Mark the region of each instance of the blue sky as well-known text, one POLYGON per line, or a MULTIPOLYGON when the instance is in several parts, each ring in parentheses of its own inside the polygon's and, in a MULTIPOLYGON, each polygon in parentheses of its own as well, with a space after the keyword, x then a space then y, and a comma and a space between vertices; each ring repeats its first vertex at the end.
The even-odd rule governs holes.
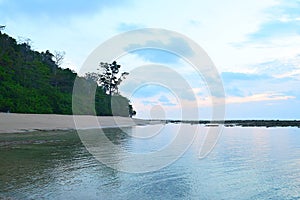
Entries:
MULTIPOLYGON (((35 50, 66 51, 66 57, 63 66, 79 71, 86 58, 100 44, 118 34, 140 28, 162 28, 172 30, 185 35, 200 45, 207 53, 215 64, 223 81, 226 98, 226 116, 229 120, 235 118, 300 119, 300 113, 300 39, 300 1, 279 0, 225 1, 215 0, 207 1, 201 0, 179 1, 163 0, 146 1, 130 0, 126 1, 116 0, 66 1, 50 0, 0 0, 0 24, 7 25, 5 32, 16 38, 29 38, 33 41, 32 46, 35 50)), ((190 99, 184 99, 185 108, 180 105, 175 92, 167 88, 158 85, 142 87, 133 94, 126 93, 126 86, 123 93, 131 98, 138 113, 137 117, 150 118, 152 108, 158 105, 162 107, 167 118, 180 118, 182 108, 199 110, 200 118, 209 118, 211 110, 211 101, 210 92, 200 74, 195 73, 194 68, 179 56, 163 50, 145 49, 138 51, 131 52, 117 60, 122 64, 124 71, 131 71, 138 66, 153 64, 162 64, 171 68, 183 77, 191 85, 189 89, 177 87, 177 91, 192 90, 196 96, 196 104, 190 99)), ((161 45, 162 49, 173 48, 179 48, 183 57, 191 55, 193 51, 179 38, 175 39, 161 45)), ((138 74, 145 77, 158 76, 168 79, 176 86, 176 81, 172 77, 159 72, 154 71, 146 75, 138 74)), ((149 46, 158 41, 149 41, 149 46)))

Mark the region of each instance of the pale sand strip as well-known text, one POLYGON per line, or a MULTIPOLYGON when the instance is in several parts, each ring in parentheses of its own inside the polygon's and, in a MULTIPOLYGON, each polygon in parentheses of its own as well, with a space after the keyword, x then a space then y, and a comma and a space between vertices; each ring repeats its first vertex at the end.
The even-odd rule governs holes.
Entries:
POLYGON ((64 115, 42 114, 26 114, 4 113, 0 113, 0 133, 6 133, 19 132, 39 130, 56 130, 79 129, 91 129, 95 128, 120 127, 140 125, 146 125, 150 123, 149 121, 145 120, 123 117, 89 116, 85 115, 79 116, 75 116, 76 127, 74 121, 74 116, 70 115, 64 115))

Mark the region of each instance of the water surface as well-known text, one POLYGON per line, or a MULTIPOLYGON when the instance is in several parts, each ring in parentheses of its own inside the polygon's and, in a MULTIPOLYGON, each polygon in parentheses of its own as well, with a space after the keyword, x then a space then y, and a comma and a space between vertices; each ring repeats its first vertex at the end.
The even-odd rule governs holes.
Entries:
MULTIPOLYGON (((300 199, 300 129, 294 128, 251 128, 231 127, 225 128, 219 141, 214 150, 204 159, 198 160, 199 146, 208 128, 200 126, 197 139, 185 154, 172 164, 158 171, 139 174, 126 173, 111 169, 94 158, 84 147, 75 131, 36 132, 28 133, 0 134, 0 198, 25 199, 154 199, 300 199)), ((163 127, 161 132, 150 139, 134 139, 125 133, 135 133, 142 129, 151 129, 151 127, 135 127, 123 129, 106 129, 106 134, 111 141, 133 152, 142 153, 154 151, 165 146, 174 138, 175 130, 179 126, 185 126, 187 133, 191 125, 170 124, 163 127)), ((116 157, 117 152, 107 152, 106 156, 116 157)), ((122 161, 114 160, 121 163, 122 161)))

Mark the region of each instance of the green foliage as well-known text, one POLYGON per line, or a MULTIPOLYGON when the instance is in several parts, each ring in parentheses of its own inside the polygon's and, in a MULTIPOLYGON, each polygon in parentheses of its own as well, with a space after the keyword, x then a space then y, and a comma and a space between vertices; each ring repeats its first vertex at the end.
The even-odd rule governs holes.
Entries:
POLYGON ((131 117, 136 114, 130 102, 127 98, 120 95, 118 89, 118 87, 122 81, 130 73, 124 72, 118 77, 119 72, 122 65, 118 65, 116 61, 115 61, 110 64, 101 62, 99 66, 100 68, 98 73, 92 72, 94 73, 86 73, 85 78, 89 81, 94 82, 97 88, 96 95, 96 113, 99 115, 105 115, 124 116, 131 117), (106 108, 111 108, 109 110, 106 108))
MULTIPOLYGON (((74 82, 77 77, 80 80, 83 87, 83 94, 79 98, 82 103, 80 114, 114 115, 129 116, 129 101, 125 97, 119 96, 117 98, 118 112, 113 113, 110 107, 111 103, 115 101, 106 91, 115 91, 116 87, 108 88, 98 86, 97 81, 90 77, 78 77, 76 73, 69 69, 63 69, 58 66, 62 59, 58 53, 53 54, 48 51, 40 53, 31 49, 29 42, 20 44, 17 44, 16 40, 10 37, 6 34, 0 32, 0 112, 29 113, 44 113, 67 114, 72 114, 72 95, 74 82), (94 94, 86 94, 94 88, 94 94), (95 113, 90 113, 90 109, 95 111, 95 113)), ((116 84, 115 79, 111 83, 116 84)), ((112 73, 116 72, 115 68, 112 73)))
POLYGON ((118 65, 116 61, 115 61, 110 64, 101 62, 99 66, 100 66, 99 72, 98 73, 92 72, 94 73, 87 73, 86 76, 87 79, 95 81, 99 85, 100 85, 105 92, 105 93, 110 95, 111 96, 114 94, 118 94, 118 87, 122 81, 129 73, 127 72, 123 72, 118 78, 117 76, 122 65, 118 65))

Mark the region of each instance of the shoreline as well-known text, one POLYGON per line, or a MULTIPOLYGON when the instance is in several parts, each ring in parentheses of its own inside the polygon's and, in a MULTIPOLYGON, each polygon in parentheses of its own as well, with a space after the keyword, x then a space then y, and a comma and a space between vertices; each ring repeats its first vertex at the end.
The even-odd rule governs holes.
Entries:
POLYGON ((157 124, 159 121, 152 121, 132 118, 126 117, 104 116, 77 115, 69 115, 47 114, 31 114, 9 113, 0 113, 0 133, 18 133, 22 132, 43 131, 67 130, 86 129, 109 128, 123 127, 140 126, 153 124, 157 124))
POLYGON ((223 125, 226 127, 268 127, 266 128, 275 127, 296 127, 300 128, 300 120, 232 120, 218 121, 196 120, 152 120, 131 118, 127 117, 111 116, 102 116, 80 115, 70 115, 48 114, 32 114, 10 113, 0 113, 0 133, 16 133, 38 131, 50 131, 67 130, 86 129, 109 128, 140 126, 160 124, 166 124, 170 123, 175 124, 179 123, 196 125, 199 124, 209 127, 213 125, 223 125))

